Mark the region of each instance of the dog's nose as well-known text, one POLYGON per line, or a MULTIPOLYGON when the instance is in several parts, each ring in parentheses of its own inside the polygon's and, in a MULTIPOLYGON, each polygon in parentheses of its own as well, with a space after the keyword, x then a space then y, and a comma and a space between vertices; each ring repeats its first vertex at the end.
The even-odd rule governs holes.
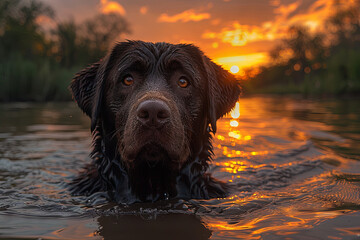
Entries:
POLYGON ((169 120, 170 116, 170 109, 164 101, 158 100, 150 99, 152 100, 146 100, 139 104, 139 105, 137 109, 137 116, 139 121, 144 125, 148 127, 152 127, 159 128, 163 126, 169 120))

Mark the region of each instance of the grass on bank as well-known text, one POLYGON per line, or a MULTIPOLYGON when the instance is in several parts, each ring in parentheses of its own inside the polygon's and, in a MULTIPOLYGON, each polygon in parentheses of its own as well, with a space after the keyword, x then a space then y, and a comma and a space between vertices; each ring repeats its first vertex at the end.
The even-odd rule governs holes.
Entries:
POLYGON ((68 87, 75 73, 83 68, 80 66, 69 68, 62 67, 58 64, 55 64, 45 59, 34 61, 25 59, 20 55, 13 55, 5 61, 0 61, 0 101, 64 101, 71 100, 71 95, 68 89, 68 87))

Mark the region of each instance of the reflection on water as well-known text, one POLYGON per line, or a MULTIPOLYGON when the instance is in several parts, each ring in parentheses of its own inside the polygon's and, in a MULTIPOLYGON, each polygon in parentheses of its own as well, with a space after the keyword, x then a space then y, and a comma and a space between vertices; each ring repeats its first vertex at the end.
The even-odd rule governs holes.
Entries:
POLYGON ((175 200, 151 204, 136 204, 129 206, 117 206, 102 199, 100 193, 96 202, 90 202, 84 197, 71 197, 64 186, 86 162, 90 147, 89 121, 72 103, 52 104, 4 104, 0 106, 0 239, 18 238, 83 239, 233 239, 241 238, 250 239, 305 239, 358 239, 360 235, 360 117, 359 100, 307 100, 279 97, 252 97, 241 99, 232 112, 218 122, 218 132, 214 138, 215 160, 211 168, 213 175, 229 183, 233 189, 232 195, 225 199, 197 200, 175 200))
POLYGON ((179 240, 189 239, 206 240, 211 236, 211 231, 207 228, 204 225, 195 215, 183 214, 177 214, 169 213, 167 214, 161 214, 156 216, 156 220, 151 219, 147 219, 143 216, 131 215, 126 216, 122 215, 100 216, 98 219, 99 226, 102 226, 98 232, 98 235, 103 237, 106 239, 153 239, 166 240, 170 239, 179 240))

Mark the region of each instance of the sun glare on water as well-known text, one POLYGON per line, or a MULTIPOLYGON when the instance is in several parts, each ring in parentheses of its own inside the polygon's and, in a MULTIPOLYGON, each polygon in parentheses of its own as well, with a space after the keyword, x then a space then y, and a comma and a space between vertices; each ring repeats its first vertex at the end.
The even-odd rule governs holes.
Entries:
POLYGON ((230 126, 233 127, 238 127, 239 126, 239 122, 233 119, 233 120, 230 121, 230 126))
POLYGON ((236 119, 240 117, 240 106, 239 102, 236 102, 235 107, 231 110, 230 114, 233 119, 236 119))
POLYGON ((234 74, 238 73, 240 69, 239 68, 239 67, 235 65, 230 68, 230 72, 234 74))

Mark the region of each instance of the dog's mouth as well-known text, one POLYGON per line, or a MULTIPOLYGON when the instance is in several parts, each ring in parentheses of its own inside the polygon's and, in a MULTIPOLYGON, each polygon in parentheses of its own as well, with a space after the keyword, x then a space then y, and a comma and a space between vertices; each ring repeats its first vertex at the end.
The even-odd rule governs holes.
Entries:
POLYGON ((150 168, 158 163, 166 160, 169 159, 168 152, 161 146, 155 143, 151 143, 144 145, 140 150, 136 157, 136 161, 145 162, 149 163, 150 168))
POLYGON ((142 145, 135 147, 133 152, 127 155, 124 160, 128 165, 128 167, 135 167, 142 164, 147 164, 150 168, 159 164, 166 165, 179 165, 179 153, 170 151, 167 146, 164 146, 158 142, 151 141, 142 145))

